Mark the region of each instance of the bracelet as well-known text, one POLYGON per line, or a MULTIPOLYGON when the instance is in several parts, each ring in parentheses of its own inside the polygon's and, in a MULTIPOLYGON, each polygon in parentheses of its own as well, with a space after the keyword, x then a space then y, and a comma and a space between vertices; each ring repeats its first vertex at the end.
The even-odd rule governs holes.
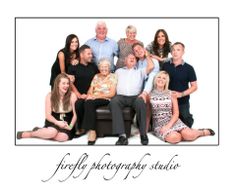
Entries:
POLYGON ((184 90, 181 94, 181 97, 184 97, 185 95, 184 90))
POLYGON ((70 127, 71 130, 73 127, 73 125, 71 124, 67 126, 70 127))

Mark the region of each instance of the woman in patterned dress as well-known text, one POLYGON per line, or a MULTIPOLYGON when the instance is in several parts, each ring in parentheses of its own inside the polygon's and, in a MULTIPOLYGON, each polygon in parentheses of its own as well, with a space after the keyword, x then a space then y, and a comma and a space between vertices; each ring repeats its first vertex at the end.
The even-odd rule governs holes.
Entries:
POLYGON ((124 64, 125 59, 129 54, 133 53, 132 46, 133 44, 138 42, 139 43, 143 45, 143 43, 141 41, 137 40, 136 39, 137 30, 135 26, 131 25, 128 25, 126 29, 126 38, 122 38, 118 41, 119 55, 116 65, 116 70, 125 66, 125 62, 124 64))
POLYGON ((84 115, 82 123, 82 129, 89 130, 88 139, 88 145, 94 145, 96 141, 96 131, 95 127, 96 123, 96 109, 100 106, 104 106, 109 104, 111 98, 115 95, 116 91, 116 87, 117 81, 116 75, 114 73, 110 73, 110 70, 111 64, 109 60, 104 58, 99 61, 98 66, 100 73, 96 74, 93 79, 91 83, 90 87, 87 93, 87 97, 85 102, 84 105, 84 115))
POLYGON ((152 108, 152 114, 154 134, 158 137, 165 141, 170 143, 175 144, 183 140, 188 141, 192 141, 196 139, 201 136, 215 135, 215 132, 211 129, 192 129, 186 126, 179 118, 179 114, 177 98, 168 88, 169 82, 169 76, 167 72, 161 70, 156 76, 154 80, 154 88, 150 95, 150 100, 152 108))

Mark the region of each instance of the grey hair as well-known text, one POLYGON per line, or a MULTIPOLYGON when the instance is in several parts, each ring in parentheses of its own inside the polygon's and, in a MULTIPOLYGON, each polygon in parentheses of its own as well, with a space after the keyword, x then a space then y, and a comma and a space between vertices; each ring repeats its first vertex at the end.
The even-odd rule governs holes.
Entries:
POLYGON ((98 67, 99 69, 101 65, 105 63, 108 64, 109 68, 111 68, 111 63, 109 59, 105 58, 101 58, 98 62, 98 67))
POLYGON ((137 30, 136 27, 132 25, 128 25, 126 29, 126 33, 131 32, 135 32, 136 34, 137 30))
POLYGON ((106 23, 103 21, 98 21, 96 25, 95 30, 99 27, 97 26, 103 25, 101 26, 105 26, 105 28, 107 28, 106 23))

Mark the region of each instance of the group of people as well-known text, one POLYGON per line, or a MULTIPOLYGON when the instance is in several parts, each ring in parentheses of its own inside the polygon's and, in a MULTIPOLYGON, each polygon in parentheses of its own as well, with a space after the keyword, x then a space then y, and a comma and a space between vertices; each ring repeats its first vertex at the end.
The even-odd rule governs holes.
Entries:
POLYGON ((140 133, 141 144, 146 146, 149 142, 147 132, 151 130, 158 137, 167 142, 174 144, 183 140, 188 141, 192 141, 201 136, 215 135, 215 132, 211 129, 192 129, 193 119, 190 109, 189 99, 191 94, 197 90, 197 80, 194 68, 183 60, 185 48, 184 44, 180 42, 171 43, 165 30, 160 28, 156 33, 152 42, 145 48, 143 43, 136 39, 137 30, 134 26, 130 25, 126 28, 126 38, 122 38, 117 42, 107 37, 107 27, 105 22, 99 21, 95 27, 96 36, 88 40, 84 45, 80 46, 78 37, 73 34, 69 35, 66 39, 65 47, 59 51, 51 70, 51 80, 50 78, 51 91, 46 97, 46 118, 44 128, 35 127, 32 131, 20 131, 16 134, 18 139, 25 138, 38 138, 49 139, 59 141, 66 141, 82 135, 88 132, 88 145, 94 145, 96 141, 96 109, 100 106, 104 106, 108 105, 112 115, 112 133, 119 136, 116 145, 128 145, 128 139, 125 133, 125 128, 122 109, 127 106, 134 108, 136 112, 136 118, 140 133), (118 57, 117 63, 114 65, 114 56, 118 57), (153 123, 150 130, 150 122, 153 123))

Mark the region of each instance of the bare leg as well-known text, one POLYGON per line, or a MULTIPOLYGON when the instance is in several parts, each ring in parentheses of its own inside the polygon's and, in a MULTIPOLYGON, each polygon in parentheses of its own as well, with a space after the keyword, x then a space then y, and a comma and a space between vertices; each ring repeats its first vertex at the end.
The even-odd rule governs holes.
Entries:
POLYGON ((172 132, 165 137, 165 141, 170 143, 173 144, 179 143, 182 139, 182 138, 181 134, 175 131, 172 132))
POLYGON ((181 132, 180 132, 184 140, 189 141, 193 141, 199 137, 203 136, 207 136, 211 135, 210 131, 207 129, 193 129, 188 128, 181 130, 181 132))
POLYGON ((60 132, 52 139, 60 142, 62 142, 67 141, 69 138, 67 134, 62 132, 60 132))
POLYGON ((55 137, 58 133, 58 131, 56 129, 52 127, 50 127, 46 128, 39 129, 36 131, 32 131, 31 133, 31 137, 35 137, 45 139, 51 139, 55 137))

